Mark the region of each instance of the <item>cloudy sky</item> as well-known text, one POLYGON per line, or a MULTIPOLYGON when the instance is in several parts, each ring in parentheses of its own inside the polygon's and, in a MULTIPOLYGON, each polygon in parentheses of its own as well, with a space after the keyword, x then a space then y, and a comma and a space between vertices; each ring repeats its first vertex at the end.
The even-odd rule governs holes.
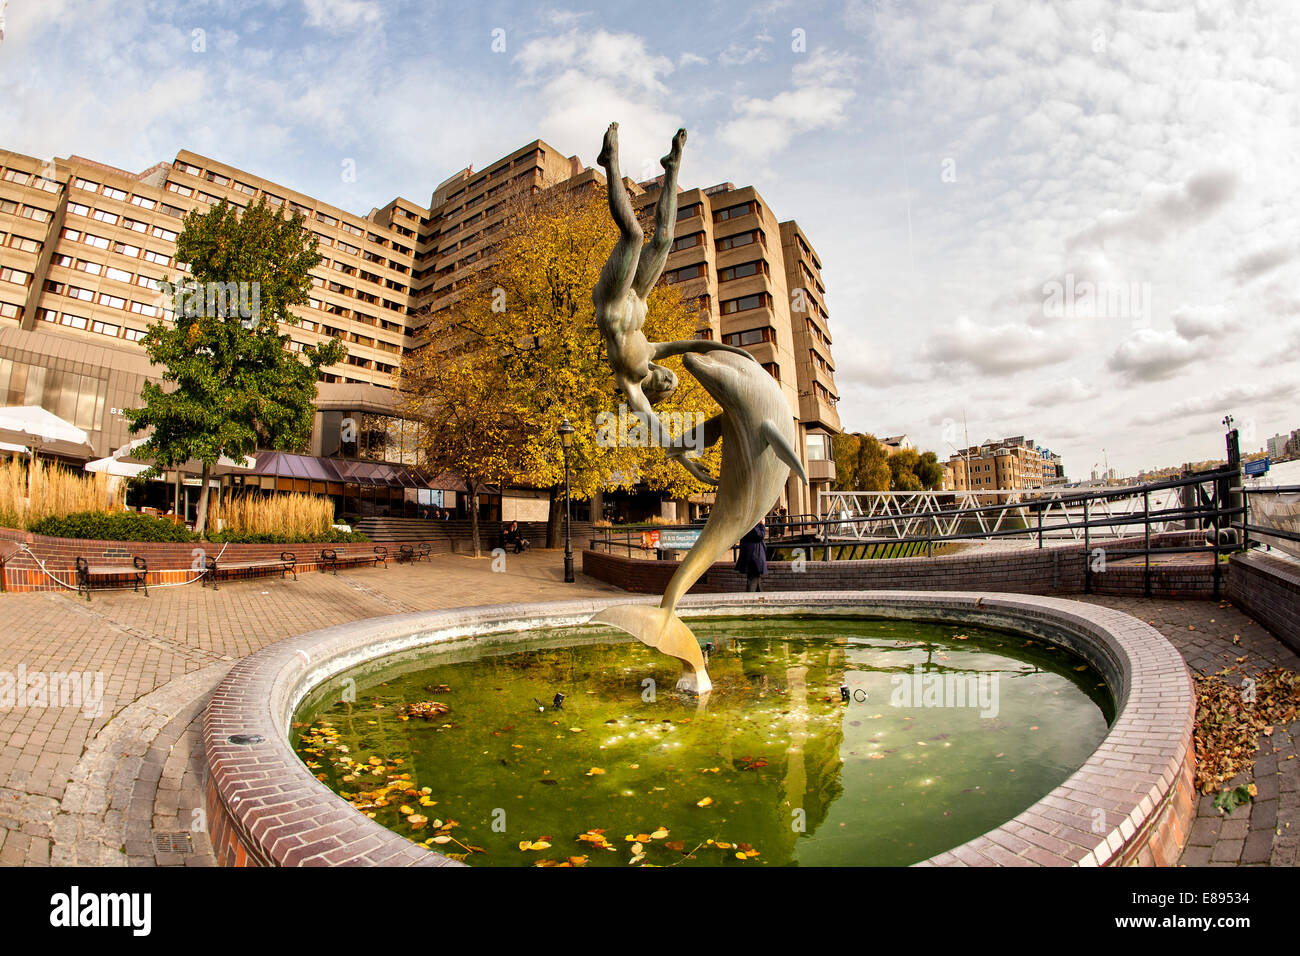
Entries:
POLYGON ((1071 478, 1106 460, 1122 473, 1222 455, 1221 417, 1234 414, 1248 450, 1300 424, 1300 145, 1297 89, 1300 7, 1293 0, 901 2, 891 0, 553 5, 520 2, 442 3, 425 0, 8 0, 0 52, 0 146, 42 157, 75 153, 137 171, 189 147, 362 214, 399 194, 424 204, 439 181, 468 164, 480 166, 537 137, 593 165, 605 123, 619 119, 627 174, 651 176, 676 126, 690 128, 683 184, 754 183, 780 218, 797 218, 823 259, 844 425, 882 435, 905 432, 926 449, 1023 433, 1063 454, 1071 478))

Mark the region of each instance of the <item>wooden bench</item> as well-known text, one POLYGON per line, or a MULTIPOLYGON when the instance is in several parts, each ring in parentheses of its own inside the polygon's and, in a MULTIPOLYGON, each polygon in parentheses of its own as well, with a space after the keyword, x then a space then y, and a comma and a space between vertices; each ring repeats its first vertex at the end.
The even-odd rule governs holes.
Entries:
POLYGON ((261 571, 280 570, 283 578, 286 573, 292 572, 296 581, 296 555, 292 552, 284 551, 277 560, 273 558, 235 562, 220 562, 216 556, 205 556, 207 574, 200 587, 206 586, 207 579, 212 579, 213 589, 217 589, 216 579, 220 575, 237 574, 241 572, 254 573, 261 571))
POLYGON ((429 558, 432 552, 431 544, 423 542, 415 546, 407 544, 400 545, 397 559, 399 563, 405 562, 408 563, 429 558))
POLYGON ((382 562, 387 569, 388 553, 387 547, 375 546, 373 552, 357 551, 341 551, 331 548, 323 548, 320 554, 320 568, 322 572, 329 570, 336 574, 339 564, 357 564, 369 562, 376 566, 382 562))
POLYGON ((75 560, 78 596, 84 592, 89 603, 93 582, 95 578, 131 577, 133 584, 133 590, 137 592, 142 585, 147 597, 147 560, 141 556, 134 556, 131 564, 91 564, 83 557, 78 556, 75 560))

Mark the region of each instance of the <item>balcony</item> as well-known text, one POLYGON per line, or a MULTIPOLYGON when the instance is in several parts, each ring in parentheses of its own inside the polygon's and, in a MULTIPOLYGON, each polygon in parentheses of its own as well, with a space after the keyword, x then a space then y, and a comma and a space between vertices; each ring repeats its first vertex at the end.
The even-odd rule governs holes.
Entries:
POLYGON ((836 468, 834 460, 822 459, 812 459, 807 462, 807 471, 810 482, 833 481, 836 475, 836 468))

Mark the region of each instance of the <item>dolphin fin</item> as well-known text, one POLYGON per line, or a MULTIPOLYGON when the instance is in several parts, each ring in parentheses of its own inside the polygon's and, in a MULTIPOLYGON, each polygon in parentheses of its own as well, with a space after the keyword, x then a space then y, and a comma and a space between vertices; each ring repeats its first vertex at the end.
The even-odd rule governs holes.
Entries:
POLYGON ((688 626, 669 608, 646 605, 619 605, 603 609, 589 619, 590 623, 606 624, 621 629, 646 644, 682 661, 686 669, 682 684, 696 692, 702 693, 711 687, 707 674, 704 658, 698 640, 688 626))
POLYGON ((809 483, 808 477, 796 451, 771 421, 763 423, 760 431, 762 436, 781 460, 785 462, 790 468, 805 484, 809 483))

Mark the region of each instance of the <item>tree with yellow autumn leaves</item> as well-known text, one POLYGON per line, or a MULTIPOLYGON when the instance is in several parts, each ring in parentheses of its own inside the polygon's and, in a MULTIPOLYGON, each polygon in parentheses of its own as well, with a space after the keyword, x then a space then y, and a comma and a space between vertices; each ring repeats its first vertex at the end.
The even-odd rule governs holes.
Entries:
MULTIPOLYGON (((426 342, 403 359, 401 383, 406 414, 425 422, 423 453, 427 466, 457 474, 464 480, 471 513, 477 521, 477 486, 516 484, 550 489, 548 546, 559 546, 565 469, 557 429, 566 417, 575 430, 569 454, 573 497, 585 500, 598 491, 630 488, 639 483, 676 499, 708 489, 658 448, 637 445, 638 428, 611 428, 611 423, 631 415, 606 363, 605 345, 597 327, 591 291, 618 235, 597 187, 590 183, 516 195, 494 237, 486 265, 460 284, 453 304, 428 316, 426 342)), ((661 284, 650 294, 644 332, 652 342, 692 338, 698 319, 673 287, 661 284)), ((664 361, 679 378, 678 391, 655 409, 666 422, 700 423, 719 412, 715 403, 675 357, 664 361)), ((718 446, 701 457, 704 467, 717 473, 718 446)))

